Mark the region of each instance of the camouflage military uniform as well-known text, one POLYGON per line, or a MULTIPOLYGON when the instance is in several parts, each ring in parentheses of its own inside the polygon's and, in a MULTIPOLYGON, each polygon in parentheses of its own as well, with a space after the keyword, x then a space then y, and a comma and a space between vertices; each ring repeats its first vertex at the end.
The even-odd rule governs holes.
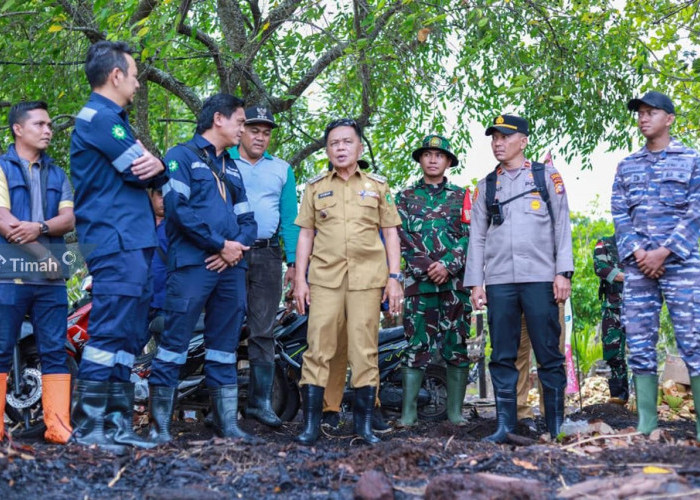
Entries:
POLYGON ((599 297, 602 301, 602 329, 603 357, 611 369, 611 375, 609 381, 610 396, 624 401, 628 399, 629 393, 628 388, 627 367, 625 357, 625 332, 621 322, 621 315, 623 283, 614 279, 622 272, 619 263, 618 252, 614 236, 604 237, 598 241, 595 247, 593 256, 595 273, 600 279, 599 297))
POLYGON ((448 363, 461 367, 468 366, 466 343, 469 333, 471 308, 469 304, 469 293, 464 288, 461 278, 464 268, 470 227, 461 220, 465 190, 445 181, 437 185, 430 185, 421 180, 414 186, 399 193, 396 198, 396 204, 403 223, 398 233, 401 239, 402 255, 406 263, 404 327, 406 335, 409 339, 409 346, 404 354, 404 364, 412 368, 424 368, 429 362, 439 336, 443 335, 441 354, 448 363), (437 261, 441 261, 452 277, 445 283, 437 286, 427 275, 428 266, 437 261))
POLYGON ((700 232, 700 155, 673 138, 669 145, 661 152, 651 152, 645 147, 623 160, 618 167, 613 187, 612 210, 620 259, 625 273, 623 311, 623 319, 630 351, 629 363, 634 375, 654 375, 657 371, 656 346, 662 300, 666 301, 674 328, 678 349, 688 367, 691 376, 700 376, 700 332, 698 326, 700 315, 700 256, 698 252, 698 238, 700 232), (665 272, 659 279, 648 278, 639 269, 633 255, 637 249, 652 250, 663 246, 671 251, 664 264, 665 272))

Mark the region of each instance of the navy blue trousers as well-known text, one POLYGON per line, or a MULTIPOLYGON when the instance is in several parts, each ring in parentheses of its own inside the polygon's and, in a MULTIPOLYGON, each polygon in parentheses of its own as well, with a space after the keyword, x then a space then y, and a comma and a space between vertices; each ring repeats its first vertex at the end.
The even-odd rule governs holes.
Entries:
POLYGON ((553 295, 552 282, 526 283, 487 285, 486 289, 488 304, 488 320, 492 351, 489 367, 495 391, 505 390, 515 392, 519 373, 515 366, 521 333, 521 315, 524 313, 531 342, 538 365, 538 374, 543 386, 550 389, 563 389, 566 385, 566 377, 564 367, 564 357, 559 348, 561 329, 559 321, 558 308, 553 295))
POLYGON ((67 322, 67 298, 65 285, 62 286, 0 283, 0 373, 7 373, 11 364, 13 352, 25 315, 29 314, 34 330, 43 374, 63 374, 68 373, 66 362, 67 354, 65 349, 67 322))
POLYGON ((218 273, 207 270, 203 265, 180 268, 170 273, 167 280, 165 308, 166 320, 165 331, 153 362, 149 383, 153 385, 177 387, 181 366, 186 362, 188 346, 196 323, 202 311, 205 310, 205 382, 208 387, 237 384, 236 355, 246 308, 245 269, 237 266, 218 273))
POLYGON ((148 326, 149 305, 152 297, 152 281, 150 271, 153 249, 128 251, 87 259, 88 269, 93 279, 92 291, 93 297, 93 304, 88 323, 88 332, 90 336, 82 356, 79 373, 79 379, 95 381, 127 382, 136 356, 140 354, 149 337, 148 326))

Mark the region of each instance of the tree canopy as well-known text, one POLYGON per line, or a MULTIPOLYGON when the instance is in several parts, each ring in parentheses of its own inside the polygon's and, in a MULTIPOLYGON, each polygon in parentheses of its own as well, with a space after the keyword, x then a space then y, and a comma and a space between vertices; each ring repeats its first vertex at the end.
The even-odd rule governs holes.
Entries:
POLYGON ((632 148, 634 120, 626 108, 628 98, 652 88, 670 93, 679 108, 675 132, 687 142, 697 145, 700 125, 700 33, 697 22, 700 0, 576 0, 239 0, 6 0, 0 10, 0 85, 3 116, 11 103, 21 99, 48 100, 58 129, 52 154, 67 165, 67 143, 75 114, 81 109, 89 91, 82 65, 88 45, 102 39, 125 40, 135 47, 141 85, 130 117, 140 139, 160 154, 192 134, 194 119, 205 97, 219 90, 241 95, 249 105, 262 104, 271 108, 281 126, 274 134, 273 152, 290 161, 301 175, 322 169, 321 141, 324 124, 337 117, 353 117, 363 126, 380 171, 399 184, 413 171, 409 155, 422 135, 433 131, 447 133, 458 152, 470 145, 469 123, 487 124, 500 112, 516 112, 530 119, 534 133, 530 141, 536 152, 552 145, 568 160, 574 155, 585 157, 603 140, 615 148, 632 148))

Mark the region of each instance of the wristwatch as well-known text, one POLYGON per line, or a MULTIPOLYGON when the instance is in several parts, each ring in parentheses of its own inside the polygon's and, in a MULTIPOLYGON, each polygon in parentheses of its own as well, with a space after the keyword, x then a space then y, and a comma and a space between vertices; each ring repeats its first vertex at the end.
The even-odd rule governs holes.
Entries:
POLYGON ((39 221, 40 227, 40 233, 43 235, 48 235, 49 231, 49 228, 47 224, 43 221, 39 221))
POLYGON ((396 280, 400 283, 403 283, 404 281, 404 277, 402 273, 389 273, 388 277, 396 280))
POLYGON ((570 280, 571 280, 572 277, 574 273, 572 272, 574 271, 567 271, 565 272, 561 272, 557 273, 557 274, 562 276, 570 280))

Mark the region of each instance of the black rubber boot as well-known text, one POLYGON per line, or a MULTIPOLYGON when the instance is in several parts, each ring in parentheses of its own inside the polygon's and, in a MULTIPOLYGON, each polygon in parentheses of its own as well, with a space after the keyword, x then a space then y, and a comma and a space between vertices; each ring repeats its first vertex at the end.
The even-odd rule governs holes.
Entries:
POLYGON ((507 441, 507 434, 514 432, 517 422, 517 399, 515 391, 498 391, 496 394, 496 407, 497 411, 498 427, 495 433, 483 439, 483 441, 498 443, 503 443, 507 441))
POLYGON ((271 397, 275 365, 274 363, 254 362, 250 362, 250 379, 246 411, 246 418, 251 417, 266 425, 273 427, 280 427, 282 422, 274 411, 271 405, 271 397))
POLYGON ((295 438, 295 441, 303 445, 313 445, 318 439, 320 432, 320 424, 323 405, 323 401, 324 387, 307 384, 303 386, 301 390, 303 399, 304 423, 304 429, 302 433, 295 438))
POLYGON ((171 426, 172 422, 176 388, 173 387, 149 385, 150 400, 149 398, 150 406, 149 411, 151 424, 149 436, 152 441, 158 444, 163 444, 171 441, 171 426))
POLYGON ((382 440, 373 434, 372 425, 372 416, 374 408, 376 393, 376 387, 370 386, 366 386, 354 389, 353 416, 354 432, 365 441, 369 444, 376 444, 382 440))
POLYGON ((238 427, 238 389, 237 385, 225 385, 223 386, 209 388, 213 418, 213 426, 216 433, 219 437, 240 439, 247 443, 254 444, 261 442, 259 439, 248 434, 238 427))
POLYGON ((564 418, 565 405, 564 398, 564 389, 549 389, 543 387, 543 393, 545 417, 545 422, 548 430, 552 438, 556 438, 559 434, 564 418))
POLYGON ((627 404, 629 397, 629 389, 628 382, 627 378, 622 379, 614 378, 610 378, 608 381, 610 396, 609 403, 620 404, 627 404))
POLYGON ((154 448, 157 444, 136 434, 133 429, 133 419, 134 385, 130 382, 110 382, 109 395, 109 399, 106 410, 105 419, 105 434, 118 444, 148 449, 154 448))
POLYGON ((380 407, 375 406, 373 410, 372 415, 371 425, 373 431, 382 433, 387 432, 391 430, 391 426, 385 421, 380 407))
POLYGON ((105 435, 105 414, 110 394, 110 388, 111 384, 107 381, 99 381, 77 380, 74 395, 74 402, 71 419, 73 424, 73 431, 69 442, 75 443, 86 446, 96 445, 101 448, 119 454, 126 453, 126 447, 115 443, 112 438, 105 435))

